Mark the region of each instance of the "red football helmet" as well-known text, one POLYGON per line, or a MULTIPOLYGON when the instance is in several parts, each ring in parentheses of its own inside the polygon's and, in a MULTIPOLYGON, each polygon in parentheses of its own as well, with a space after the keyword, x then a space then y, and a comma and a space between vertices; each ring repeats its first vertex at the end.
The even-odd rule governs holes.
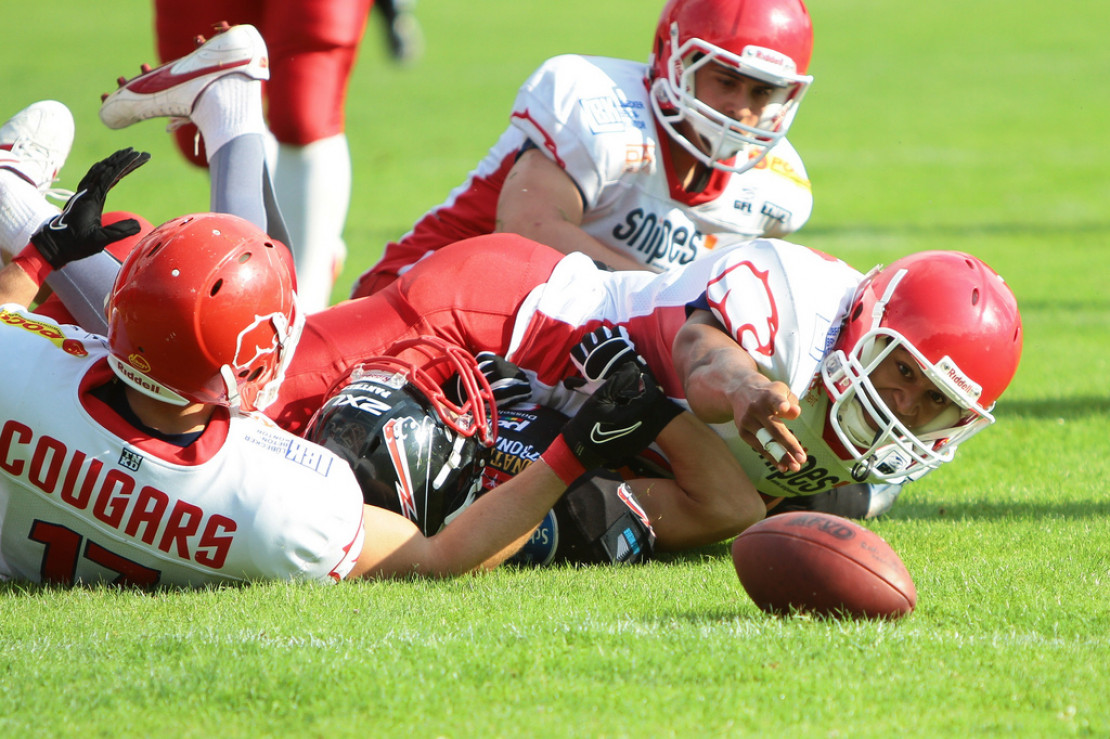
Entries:
POLYGON ((705 165, 740 173, 756 165, 787 132, 812 78, 806 74, 813 46, 812 23, 802 0, 670 0, 662 11, 650 65, 652 104, 659 122, 677 142, 705 165), (756 125, 749 126, 718 111, 697 99, 693 73, 711 63, 717 63, 746 76, 766 82, 777 90, 756 125), (707 152, 678 132, 674 125, 688 120, 708 148, 707 152))
POLYGON ((300 335, 303 319, 295 304, 295 285, 285 247, 246 220, 228 214, 204 213, 179 217, 154 229, 136 245, 123 263, 108 301, 108 341, 111 351, 110 366, 121 379, 147 395, 179 406, 193 402, 261 409, 271 401, 300 335))
POLYGON ((918 476, 952 459, 956 446, 995 421, 990 411, 1016 372, 1022 349, 1022 325, 1016 298, 1000 276, 982 261, 962 252, 928 251, 907 256, 869 274, 858 289, 834 347, 821 366, 822 379, 832 400, 828 421, 842 443, 858 463, 853 473, 858 479, 876 478, 893 481, 918 476), (870 378, 871 373, 896 347, 903 347, 914 357, 924 374, 954 403, 924 427, 909 429, 899 421, 880 397, 870 378))

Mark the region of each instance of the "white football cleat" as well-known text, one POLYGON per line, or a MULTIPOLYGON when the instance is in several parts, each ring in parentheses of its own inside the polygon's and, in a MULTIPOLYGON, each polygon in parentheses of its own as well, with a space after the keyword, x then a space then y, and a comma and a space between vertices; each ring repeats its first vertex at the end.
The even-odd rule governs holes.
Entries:
POLYGON ((69 153, 74 139, 74 119, 68 108, 60 102, 52 100, 43 100, 32 104, 12 116, 0 129, 0 168, 13 171, 44 194, 51 191, 50 186, 55 180, 69 153))
POLYGON ((269 80, 269 68, 267 46, 259 33, 252 25, 237 25, 220 31, 188 55, 154 69, 144 66, 142 74, 129 80, 120 77, 118 90, 104 96, 99 115, 103 123, 111 129, 118 129, 155 117, 189 117, 200 95, 216 80, 227 75, 238 74, 254 80, 269 80))

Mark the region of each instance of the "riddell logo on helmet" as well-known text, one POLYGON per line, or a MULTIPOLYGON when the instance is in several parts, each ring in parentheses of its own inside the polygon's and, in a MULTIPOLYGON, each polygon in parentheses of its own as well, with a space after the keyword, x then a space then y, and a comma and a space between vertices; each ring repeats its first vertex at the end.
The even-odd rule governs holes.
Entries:
POLYGON ((968 378, 950 358, 946 356, 937 363, 937 368, 945 379, 953 386, 968 396, 972 399, 977 401, 980 397, 982 391, 980 385, 968 378))
POLYGON ((745 47, 741 55, 745 62, 755 62, 758 66, 775 68, 793 75, 795 69, 795 63, 791 58, 779 52, 769 48, 758 46, 750 45, 745 47))
POLYGON ((126 363, 113 356, 112 360, 118 373, 122 374, 128 380, 134 384, 156 394, 162 394, 162 387, 148 378, 138 372, 126 363))

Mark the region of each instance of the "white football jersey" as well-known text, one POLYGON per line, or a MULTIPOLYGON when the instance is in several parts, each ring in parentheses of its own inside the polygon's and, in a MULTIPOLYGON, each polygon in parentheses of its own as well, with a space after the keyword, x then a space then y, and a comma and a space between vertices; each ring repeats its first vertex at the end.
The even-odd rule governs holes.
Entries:
POLYGON ((0 312, 0 490, 0 578, 73 584, 104 582, 140 586, 173 585, 199 586, 213 583, 281 579, 335 582, 349 573, 363 546, 362 493, 348 465, 329 451, 283 431, 259 414, 234 414, 219 408, 196 442, 182 448, 138 432, 89 390, 114 377, 106 362, 108 351, 104 339, 7 305, 0 312))
POLYGON ((551 356, 566 356, 568 339, 601 324, 623 325, 668 395, 688 409, 682 386, 673 368, 671 349, 675 333, 685 320, 689 304, 709 310, 735 340, 745 348, 768 378, 786 383, 800 399, 802 416, 786 423, 810 455, 802 472, 783 475, 741 439, 733 423, 714 425, 760 491, 778 497, 815 493, 851 481, 852 461, 842 459, 828 442, 826 423, 828 399, 819 375, 820 362, 833 345, 862 274, 843 262, 805 247, 779 240, 722 238, 712 255, 681 270, 661 274, 601 271, 585 255, 573 254, 560 261, 548 281, 531 292, 519 312, 508 357, 533 376, 539 402, 573 414, 585 398, 560 384, 567 368, 552 364, 551 356))
POLYGON ((715 169, 708 188, 697 194, 686 193, 668 177, 666 134, 657 127, 645 81, 648 67, 642 63, 601 57, 566 55, 550 59, 523 84, 512 110, 512 125, 558 163, 576 182, 585 202, 584 230, 607 245, 621 250, 651 270, 662 271, 686 265, 713 248, 705 235, 723 233, 780 237, 798 230, 807 220, 813 207, 810 184, 800 157, 787 140, 781 141, 757 167, 737 175, 715 169))
POLYGON ((547 60, 521 87, 511 112, 511 124, 463 184, 452 190, 446 202, 429 212, 400 242, 388 245, 379 266, 402 272, 426 254, 449 243, 495 230, 497 201, 504 179, 526 141, 532 142, 572 177, 584 199, 583 230, 604 243, 621 251, 654 272, 685 266, 714 247, 707 235, 729 233, 752 237, 780 237, 798 230, 811 215, 813 198, 804 165, 792 145, 783 138, 756 167, 738 175, 714 169, 709 185, 701 193, 689 194, 669 178, 667 134, 657 127, 646 83, 647 65, 632 61, 592 56, 564 55, 547 60))

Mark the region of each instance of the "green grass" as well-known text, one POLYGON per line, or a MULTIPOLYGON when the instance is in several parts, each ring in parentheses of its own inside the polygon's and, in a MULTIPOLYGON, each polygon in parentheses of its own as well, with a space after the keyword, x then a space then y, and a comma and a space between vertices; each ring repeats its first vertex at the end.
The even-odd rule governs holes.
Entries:
MULTIPOLYGON (((1110 148, 1104 143, 1110 115, 1102 72, 1110 67, 1110 50, 1091 2, 1072 0, 1036 5, 989 0, 912 3, 813 0, 816 81, 791 136, 808 164, 816 195, 815 216, 797 239, 866 267, 921 248, 962 249, 982 256, 1010 281, 1022 305, 1027 337, 1022 366, 998 409, 999 423, 965 446, 958 461, 912 487, 887 519, 871 524, 903 556, 920 590, 917 612, 896 624, 765 618, 742 594, 723 545, 634 569, 510 570, 448 582, 349 583, 333 588, 283 586, 156 594, 0 586, 0 735, 7 736, 694 736, 1009 736, 1110 736, 1110 507, 1107 441, 1110 437, 1110 291, 1110 148)), ((356 186, 346 235, 352 255, 337 295, 381 249, 459 182, 501 132, 516 87, 542 58, 567 50, 645 58, 659 2, 555 3, 419 0, 429 53, 414 70, 389 67, 372 27, 352 88, 349 116, 356 186)), ((77 143, 61 184, 73 186, 89 163, 126 144, 148 149, 155 160, 113 192, 111 203, 160 220, 207 206, 206 179, 181 163, 156 121, 113 133, 95 118, 99 93, 152 57, 149 8, 143 2, 61 0, 53 4, 10 3, 0 62, 6 112, 47 96, 69 103, 78 121, 77 143)))

